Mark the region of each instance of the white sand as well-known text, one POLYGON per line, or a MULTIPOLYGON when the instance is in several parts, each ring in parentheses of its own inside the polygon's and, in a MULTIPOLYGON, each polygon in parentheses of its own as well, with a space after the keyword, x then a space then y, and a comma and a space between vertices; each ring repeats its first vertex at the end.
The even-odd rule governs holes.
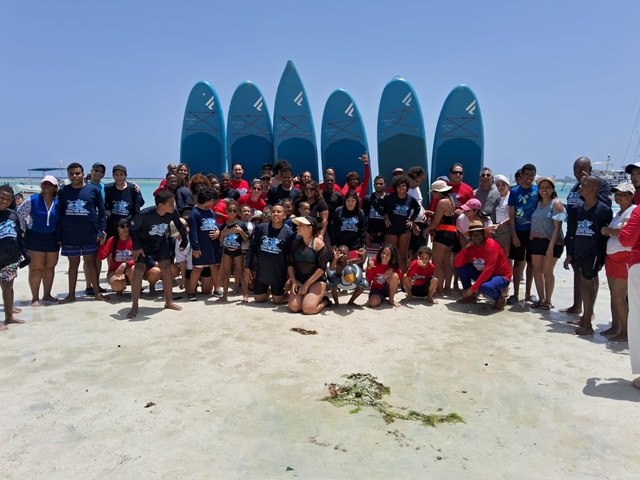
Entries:
MULTIPOLYGON (((23 305, 25 323, 0 334, 0 351, 3 412, 0 421, 0 476, 7 479, 150 478, 256 479, 450 478, 513 479, 638 478, 640 467, 637 451, 640 392, 631 387, 627 344, 608 345, 602 337, 575 338, 564 314, 529 311, 517 306, 495 314, 485 305, 460 306, 446 300, 434 307, 420 303, 400 308, 326 311, 315 317, 289 314, 286 307, 182 302, 183 312, 163 311, 162 300, 142 299, 140 317, 133 322, 124 318, 130 306, 127 298, 104 303, 88 300, 36 309, 23 305), (391 389, 388 403, 429 413, 459 413, 467 423, 424 427, 414 422, 400 421, 387 425, 372 408, 355 414, 319 400, 328 394, 326 383, 343 381, 342 374, 371 373, 391 389), (317 336, 305 336, 289 331, 292 326, 318 330, 317 336)), ((558 268, 556 307, 568 306, 571 296, 571 276, 558 268)), ((607 290, 603 280, 597 307, 598 330, 610 319, 607 290)), ((18 301, 28 301, 27 272, 22 270, 15 286, 18 301)), ((60 264, 53 293, 66 294, 65 259, 60 264)))

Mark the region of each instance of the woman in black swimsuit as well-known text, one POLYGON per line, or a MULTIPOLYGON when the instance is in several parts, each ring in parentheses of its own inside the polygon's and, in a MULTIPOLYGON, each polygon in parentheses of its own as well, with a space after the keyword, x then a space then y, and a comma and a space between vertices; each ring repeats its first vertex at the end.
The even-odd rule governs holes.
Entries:
POLYGON ((452 248, 457 238, 457 234, 454 215, 455 209, 455 205, 451 193, 452 187, 442 180, 436 180, 431 186, 431 191, 434 197, 439 199, 434 212, 432 221, 425 231, 428 232, 435 231, 435 235, 433 239, 433 255, 432 259, 435 267, 435 274, 438 279, 438 289, 435 294, 449 294, 452 275, 452 268, 450 260, 452 248))

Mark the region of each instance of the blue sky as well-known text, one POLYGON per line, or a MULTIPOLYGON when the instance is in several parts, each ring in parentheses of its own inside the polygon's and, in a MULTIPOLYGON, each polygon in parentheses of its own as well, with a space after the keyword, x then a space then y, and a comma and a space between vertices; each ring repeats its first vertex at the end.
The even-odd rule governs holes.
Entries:
POLYGON ((272 114, 278 81, 288 59, 295 61, 310 100, 318 133, 325 101, 336 87, 351 92, 365 120, 371 153, 374 158, 377 110, 383 87, 396 74, 412 82, 424 112, 430 160, 434 129, 443 101, 454 86, 463 82, 473 87, 483 111, 485 135, 485 163, 497 173, 511 174, 522 163, 535 162, 541 175, 570 175, 572 161, 583 154, 601 162, 611 153, 616 164, 637 162, 640 126, 633 130, 640 107, 640 69, 638 58, 637 22, 640 17, 640 1, 435 2, 341 1, 304 2, 282 1, 213 2, 196 0, 187 2, 62 1, 0 0, 0 163, 3 176, 22 176, 28 168, 80 161, 87 167, 95 161, 126 164, 132 177, 164 175, 166 163, 178 160, 182 118, 189 91, 198 80, 207 80, 217 89, 225 114, 235 88, 241 81, 252 80, 261 88, 272 114))

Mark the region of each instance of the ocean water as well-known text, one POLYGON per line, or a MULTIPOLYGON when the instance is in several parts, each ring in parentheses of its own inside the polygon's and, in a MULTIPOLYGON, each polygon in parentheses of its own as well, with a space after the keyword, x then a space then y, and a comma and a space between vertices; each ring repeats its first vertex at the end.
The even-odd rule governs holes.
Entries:
MULTIPOLYGON (((160 183, 162 179, 142 179, 130 178, 126 180, 131 183, 136 183, 139 187, 145 200, 145 207, 153 205, 153 193, 160 183)), ((25 184, 32 185, 37 184, 38 180, 39 179, 26 177, 0 177, 0 184, 9 183, 7 184, 11 185, 17 193, 16 184, 25 184)), ((107 184, 112 182, 112 179, 106 179, 103 183, 107 184)))

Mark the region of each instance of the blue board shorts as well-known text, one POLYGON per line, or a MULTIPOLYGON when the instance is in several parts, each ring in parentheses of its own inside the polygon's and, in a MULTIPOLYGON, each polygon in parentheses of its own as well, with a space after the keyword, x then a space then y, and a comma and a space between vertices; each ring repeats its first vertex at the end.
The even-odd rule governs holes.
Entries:
POLYGON ((98 242, 93 244, 78 246, 73 246, 63 245, 61 249, 61 256, 72 257, 85 256, 96 255, 98 248, 98 242))

